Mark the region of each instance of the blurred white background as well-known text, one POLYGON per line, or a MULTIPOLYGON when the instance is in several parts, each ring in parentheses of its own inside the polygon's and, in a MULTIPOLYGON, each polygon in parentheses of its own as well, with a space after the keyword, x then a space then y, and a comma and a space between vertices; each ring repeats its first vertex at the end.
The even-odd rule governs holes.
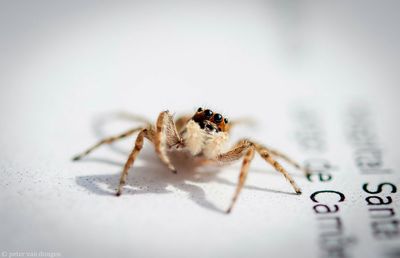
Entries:
MULTIPOLYGON (((261 192, 243 194, 233 215, 229 218, 217 212, 230 200, 239 166, 228 169, 233 172, 226 176, 232 183, 221 187, 211 179, 199 188, 187 184, 167 195, 126 195, 117 201, 112 196, 90 195, 85 180, 111 180, 111 186, 119 172, 131 145, 130 141, 120 144, 118 149, 103 148, 95 156, 110 159, 115 162, 84 162, 73 165, 68 159, 103 136, 121 131, 129 125, 121 122, 98 120, 109 113, 122 110, 155 118, 160 111, 167 109, 178 114, 192 112, 199 106, 206 106, 221 112, 229 118, 249 116, 258 121, 258 127, 239 129, 234 137, 249 136, 304 158, 288 140, 290 126, 286 116, 295 106, 312 104, 322 110, 341 110, 347 102, 367 102, 376 113, 382 135, 397 135, 399 114, 400 6, 398 1, 116 1, 104 3, 96 1, 5 1, 0 4, 0 113, 2 118, 0 139, 1 171, 1 247, 5 250, 35 250, 60 251, 64 257, 187 256, 203 256, 228 257, 248 255, 266 257, 291 257, 293 250, 315 242, 314 236, 305 237, 299 221, 313 223, 304 213, 295 215, 306 208, 295 204, 299 197, 261 192), (281 216, 282 206, 275 211, 278 197, 286 201, 284 209, 289 211, 281 216), (254 210, 258 203, 266 203, 265 207, 254 210), (287 224, 281 224, 284 217, 287 224)), ((291 191, 281 178, 274 176, 259 183, 271 190, 291 191)), ((396 159, 398 138, 382 138, 391 152, 387 153, 396 166, 400 165, 396 159)), ((303 248, 297 257, 317 257, 313 249, 303 248)), ((169 175, 153 180, 165 180, 179 187, 180 183, 169 175)), ((153 164, 158 162, 147 144, 147 158, 153 164)), ((132 169, 131 183, 139 184, 144 178, 136 180, 132 169)), ((255 168, 264 168, 264 163, 257 161, 255 168)), ((160 186, 151 181, 153 193, 160 186)), ((163 184, 159 192, 171 189, 163 184)), ((137 173, 145 177, 145 167, 137 173)))

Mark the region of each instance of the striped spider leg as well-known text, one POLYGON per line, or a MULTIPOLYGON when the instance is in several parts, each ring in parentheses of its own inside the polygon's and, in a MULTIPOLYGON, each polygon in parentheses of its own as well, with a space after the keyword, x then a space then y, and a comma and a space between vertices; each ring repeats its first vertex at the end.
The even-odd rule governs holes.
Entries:
POLYGON ((248 173, 249 167, 251 162, 254 157, 254 153, 256 152, 266 161, 271 165, 287 179, 297 194, 301 194, 301 189, 297 185, 294 180, 289 174, 272 156, 268 149, 259 144, 249 140, 245 139, 239 141, 231 150, 225 153, 221 154, 217 156, 216 161, 223 162, 223 163, 230 162, 243 158, 242 165, 240 172, 239 179, 235 192, 230 205, 226 212, 229 213, 231 212, 234 206, 243 187, 248 173))

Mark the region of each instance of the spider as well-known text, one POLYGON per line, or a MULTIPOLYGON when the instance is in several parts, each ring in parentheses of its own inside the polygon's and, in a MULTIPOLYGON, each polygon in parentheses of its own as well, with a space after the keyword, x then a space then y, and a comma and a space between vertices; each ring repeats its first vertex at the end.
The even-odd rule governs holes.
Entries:
POLYGON ((281 158, 298 169, 303 169, 300 165, 279 151, 268 148, 256 142, 249 139, 245 139, 239 140, 229 151, 224 151, 224 146, 228 139, 231 128, 239 122, 230 122, 219 113, 215 113, 209 109, 204 109, 199 107, 193 116, 182 116, 174 120, 173 116, 167 110, 160 113, 154 126, 149 121, 145 126, 131 129, 119 135, 103 139, 91 147, 81 154, 74 157, 73 160, 76 161, 87 155, 99 147, 104 144, 109 144, 132 135, 138 132, 133 150, 131 152, 124 166, 116 193, 117 197, 121 195, 130 169, 143 146, 144 138, 148 139, 154 146, 157 154, 161 160, 173 173, 177 173, 177 171, 167 155, 167 151, 174 151, 185 150, 190 153, 193 157, 202 159, 204 163, 226 164, 241 159, 243 159, 237 186, 229 207, 226 211, 227 213, 231 212, 244 185, 249 170, 249 166, 256 152, 267 162, 271 165, 287 179, 297 194, 301 194, 301 190, 290 175, 276 160, 276 158, 281 158))

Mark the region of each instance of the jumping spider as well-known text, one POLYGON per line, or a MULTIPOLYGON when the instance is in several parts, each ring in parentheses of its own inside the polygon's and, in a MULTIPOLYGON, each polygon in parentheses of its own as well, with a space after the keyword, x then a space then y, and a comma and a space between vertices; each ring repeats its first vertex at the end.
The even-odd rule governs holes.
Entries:
POLYGON ((129 136, 139 131, 134 147, 129 156, 123 169, 116 195, 121 195, 129 170, 143 146, 144 137, 155 145, 155 150, 161 160, 173 173, 178 173, 166 153, 170 150, 186 150, 194 157, 203 159, 204 163, 226 164, 243 158, 239 179, 235 192, 229 207, 226 212, 229 213, 235 204, 247 177, 249 166, 256 152, 267 162, 271 165, 288 180, 297 194, 301 194, 301 191, 293 179, 288 173, 274 158, 281 158, 298 169, 301 169, 300 165, 278 151, 268 148, 256 142, 246 139, 239 140, 230 150, 225 152, 223 147, 228 139, 230 130, 236 122, 230 122, 219 113, 215 113, 209 109, 198 108, 197 112, 192 116, 183 116, 178 118, 174 121, 173 116, 167 111, 163 111, 159 115, 155 125, 148 122, 146 126, 131 129, 117 136, 106 138, 102 140, 81 154, 72 159, 76 161, 87 155, 95 149, 104 144, 109 144, 115 141, 129 136))

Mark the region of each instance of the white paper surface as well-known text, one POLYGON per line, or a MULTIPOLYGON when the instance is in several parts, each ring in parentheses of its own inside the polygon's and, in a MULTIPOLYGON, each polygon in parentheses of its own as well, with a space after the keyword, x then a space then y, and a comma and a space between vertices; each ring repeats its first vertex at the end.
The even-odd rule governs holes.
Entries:
POLYGON ((399 52, 398 3, 392 2, 378 6, 372 3, 310 3, 306 2, 184 3, 139 2, 106 4, 82 3, 1 3, 1 67, 0 202, 0 249, 2 257, 157 257, 399 257, 399 142, 398 66, 399 52), (252 164, 246 185, 232 214, 225 214, 235 188, 241 163, 222 168, 209 167, 194 171, 190 164, 175 158, 179 174, 171 174, 158 159, 148 142, 132 169, 123 195, 117 199, 113 194, 135 137, 101 148, 79 163, 70 162, 73 156, 105 136, 116 134, 138 124, 114 116, 121 110, 155 119, 160 111, 167 109, 179 115, 194 112, 199 106, 212 108, 231 119, 248 116, 257 122, 255 127, 239 127, 232 131, 232 143, 243 137, 249 137, 280 150, 313 169, 313 175, 308 179, 289 165, 284 163, 304 192, 297 197, 283 177, 257 156, 252 164), (367 205, 371 203, 392 202, 384 205, 367 205), (331 213, 323 214, 329 207, 331 213))

